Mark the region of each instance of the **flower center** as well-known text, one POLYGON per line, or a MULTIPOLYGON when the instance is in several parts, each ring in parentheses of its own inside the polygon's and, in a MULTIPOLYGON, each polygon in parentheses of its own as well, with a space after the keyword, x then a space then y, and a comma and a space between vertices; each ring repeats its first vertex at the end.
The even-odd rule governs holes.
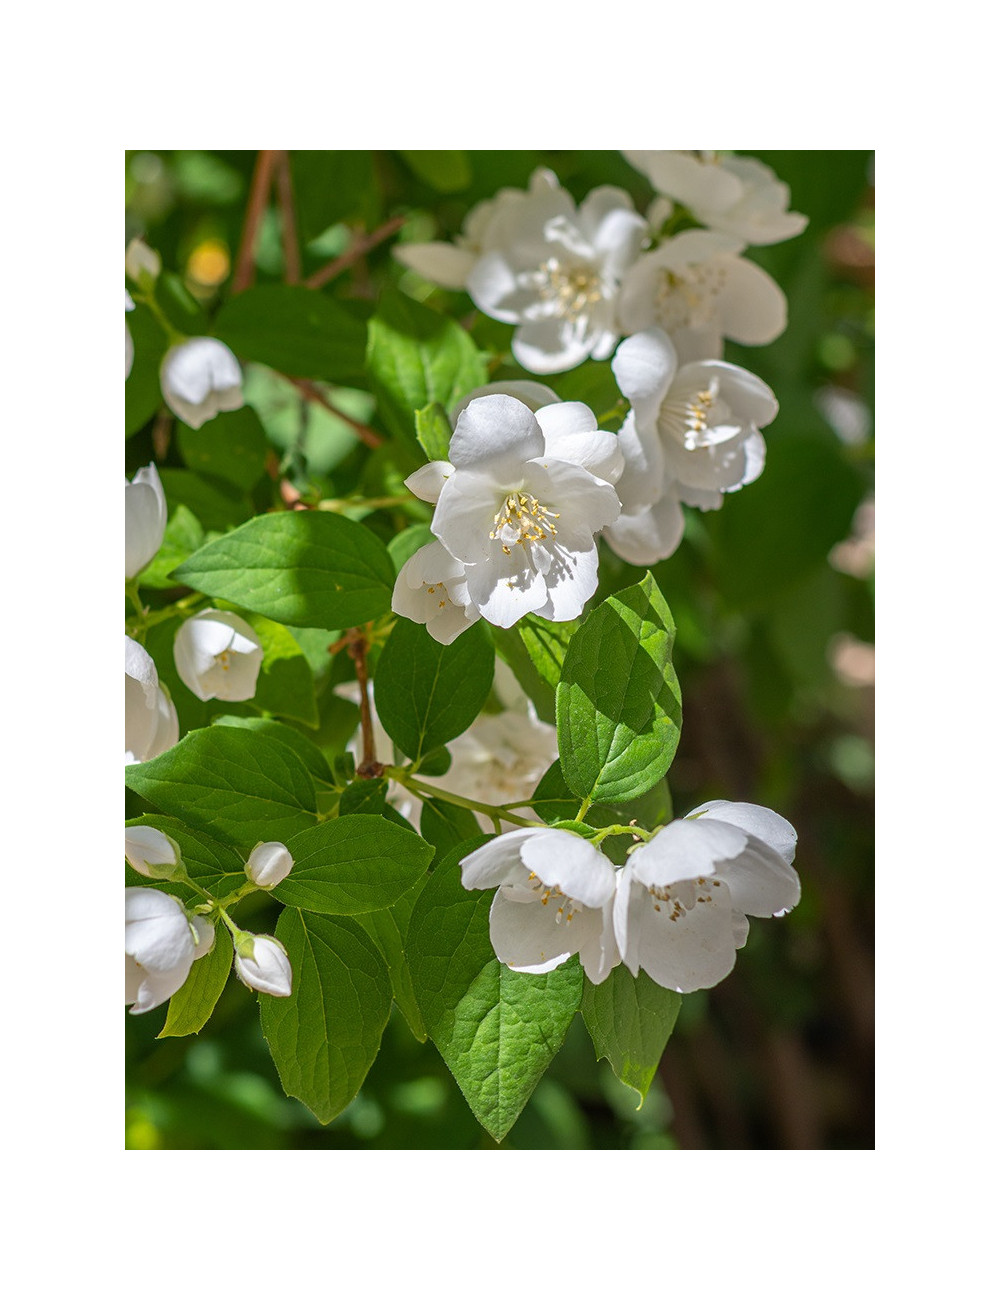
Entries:
POLYGON ((713 439, 705 435, 714 427, 726 423, 731 417, 730 407, 719 397, 720 383, 718 377, 712 377, 706 387, 682 389, 669 393, 660 410, 658 423, 662 432, 681 442, 687 450, 694 450, 701 446, 710 445, 713 439))
POLYGON ((223 671, 229 671, 230 666, 229 659, 229 650, 225 650, 216 656, 216 663, 221 667, 223 671))
POLYGON ((546 907, 552 899, 556 901, 556 923, 560 924, 564 921, 568 924, 576 913, 583 905, 566 895, 557 886, 546 886, 532 871, 529 875, 530 889, 538 896, 541 904, 546 907))
POLYGON ((679 881, 668 887, 647 885, 648 892, 654 900, 654 911, 661 912, 666 908, 670 920, 675 922, 692 910, 699 904, 707 904, 712 902, 711 888, 719 888, 722 882, 717 879, 708 880, 703 876, 694 881, 679 881))
POLYGON ((427 595, 431 597, 439 597, 436 602, 438 609, 444 609, 450 601, 450 596, 448 591, 444 582, 430 583, 424 582, 424 589, 427 595))
POLYGON ((539 267, 536 277, 541 297, 552 304, 555 315, 574 321, 588 313, 596 303, 600 302, 603 296, 600 277, 585 267, 564 267, 556 258, 550 258, 539 267))
POLYGON ((706 262, 686 267, 680 270, 664 269, 657 297, 657 307, 661 324, 668 333, 672 330, 686 327, 699 328, 708 324, 717 316, 719 298, 725 285, 727 274, 726 266, 718 257, 706 262))
POLYGON ((551 511, 531 495, 520 491, 513 491, 508 494, 495 515, 494 528, 489 535, 491 540, 500 540, 504 555, 511 555, 511 545, 528 545, 555 537, 557 530, 552 521, 560 517, 558 512, 551 511))

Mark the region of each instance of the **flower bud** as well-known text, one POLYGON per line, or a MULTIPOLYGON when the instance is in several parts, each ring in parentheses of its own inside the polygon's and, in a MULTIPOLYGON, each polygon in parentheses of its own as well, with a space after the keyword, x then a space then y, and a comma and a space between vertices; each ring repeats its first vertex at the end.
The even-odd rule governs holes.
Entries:
POLYGON ((192 428, 197 429, 220 412, 235 410, 243 406, 242 375, 238 361, 229 348, 217 339, 202 337, 189 339, 169 349, 161 363, 160 382, 164 399, 172 412, 192 428))
POLYGON ((263 655, 263 650, 251 626, 243 619, 232 613, 209 608, 186 620, 176 634, 174 644, 175 665, 182 681, 200 700, 244 701, 254 696, 263 655))
POLYGON ((271 889, 278 885, 290 872, 294 864, 292 856, 286 846, 279 842, 262 842, 257 844, 250 854, 245 867, 247 877, 261 889, 271 889))
POLYGON ((143 646, 126 635, 125 692, 125 764, 129 765, 156 757, 177 742, 179 735, 179 725, 176 710, 165 689, 159 682, 155 663, 143 646))
POLYGON ((159 254, 153 250, 139 237, 135 237, 127 244, 125 252, 125 273, 134 281, 144 286, 156 280, 162 268, 162 262, 159 254))
POLYGON ((188 914, 179 900, 157 889, 141 887, 127 887, 125 893, 125 1001, 135 1015, 153 1009, 172 997, 187 979, 193 961, 211 952, 215 939, 214 927, 203 916, 188 914))
POLYGON ((290 996, 292 984, 292 969, 286 952, 282 944, 273 937, 243 933, 235 940, 235 956, 234 963, 237 976, 249 988, 278 997, 290 996))
POLYGON ((150 826, 126 826, 125 831, 125 856, 130 865, 140 874, 155 879, 169 879, 177 875, 181 862, 181 850, 176 841, 157 828, 150 826))
POLYGON ((151 464, 137 471, 131 482, 126 479, 125 494, 125 577, 129 580, 147 566, 157 553, 162 543, 167 520, 167 503, 155 464, 151 464))

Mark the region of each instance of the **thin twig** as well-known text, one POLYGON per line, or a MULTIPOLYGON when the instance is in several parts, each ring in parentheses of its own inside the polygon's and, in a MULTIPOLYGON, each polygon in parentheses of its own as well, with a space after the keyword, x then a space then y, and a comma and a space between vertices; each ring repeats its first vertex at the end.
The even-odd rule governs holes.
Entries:
POLYGON ((348 647, 348 652, 354 661, 356 674, 360 689, 360 706, 363 753, 361 762, 356 769, 356 775, 363 779, 373 778, 382 776, 383 765, 378 762, 375 753, 375 744, 370 702, 368 692, 368 679, 366 659, 368 645, 365 637, 358 628, 348 647))
POLYGON ((164 461, 169 447, 173 422, 173 416, 166 407, 161 407, 156 416, 151 434, 152 444, 156 461, 164 461))
POLYGON ((281 212, 281 223, 284 258, 284 278, 286 283, 297 284, 301 278, 301 260, 296 227, 289 151, 277 151, 278 159, 275 176, 278 201, 281 212))
POLYGON ((368 426, 350 416, 332 404, 326 396, 310 381, 287 376, 306 398, 319 404, 346 423, 366 446, 375 448, 381 445, 383 438, 368 426))
POLYGON ((265 209, 274 171, 280 150, 261 150, 258 154, 252 178, 242 236, 237 256, 231 291, 233 295, 244 291, 253 283, 255 271, 254 256, 258 233, 265 209))
POLYGON ((406 217, 401 215, 391 219, 367 235, 358 235, 346 251, 307 278, 304 283, 308 288, 320 288, 357 262, 378 245, 395 233, 405 224, 406 217))

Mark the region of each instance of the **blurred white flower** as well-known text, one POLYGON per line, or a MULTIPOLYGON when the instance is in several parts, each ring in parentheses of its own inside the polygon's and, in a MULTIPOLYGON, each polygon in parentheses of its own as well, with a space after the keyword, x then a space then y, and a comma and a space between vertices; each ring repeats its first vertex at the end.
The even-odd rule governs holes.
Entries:
POLYGON ((624 508, 619 518, 604 532, 609 544, 623 558, 636 565, 651 564, 672 554, 681 540, 684 524, 681 502, 704 509, 718 509, 724 496, 753 481, 764 470, 765 444, 759 430, 777 415, 778 405, 769 387, 747 370, 722 361, 706 360, 679 365, 675 347, 664 331, 652 327, 621 342, 612 365, 619 386, 632 408, 618 436, 626 466, 615 486, 624 508))
POLYGON ((255 935, 244 932, 235 939, 235 952, 234 965, 237 976, 246 986, 256 991, 279 997, 290 996, 292 988, 292 968, 285 949, 281 943, 271 936, 255 935))
POLYGON ((208 608, 184 621, 176 634, 174 642, 174 658, 178 674, 186 686, 201 700, 219 699, 232 702, 250 699, 255 693, 264 651, 251 626, 237 614, 208 608))
POLYGON ((140 284, 157 280, 162 268, 162 262, 159 254, 148 246, 140 237, 134 237, 125 248, 125 272, 132 280, 140 284))
POLYGON ((145 876, 155 879, 169 879, 174 875, 181 860, 181 851, 177 842, 154 826, 125 826, 125 857, 134 870, 145 876))
POLYGON ((615 436, 599 431, 593 413, 581 403, 557 403, 534 411, 505 392, 473 398, 459 413, 449 449, 450 460, 423 466, 406 483, 421 499, 437 501, 430 528, 450 556, 464 567, 465 589, 456 569, 454 578, 430 568, 442 556, 435 551, 397 579, 393 609, 400 602, 414 603, 409 593, 415 580, 428 588, 443 579, 454 605, 470 605, 490 623, 507 628, 529 611, 558 622, 576 618, 598 584, 595 534, 616 518, 621 508, 613 487, 597 472, 615 477, 622 463, 615 436))
POLYGON ((709 228, 735 235, 750 245, 767 245, 783 241, 802 233, 809 221, 804 215, 788 211, 790 196, 788 186, 778 180, 772 168, 755 158, 711 151, 623 151, 628 161, 648 178, 659 194, 684 204, 696 219, 709 228))
POLYGON ((784 294, 772 278, 756 264, 740 257, 745 242, 725 233, 703 230, 688 230, 664 241, 653 251, 642 255, 625 275, 619 299, 619 314, 624 334, 634 334, 656 325, 668 332, 682 362, 722 356, 724 337, 746 345, 769 344, 784 331, 787 321, 787 304, 784 294))
POLYGON ((242 375, 237 359, 226 345, 214 338, 200 337, 189 339, 169 349, 161 363, 160 380, 163 397, 171 411, 192 428, 197 429, 220 412, 238 409, 243 406, 242 375))
POLYGON ((125 666, 125 765, 140 762, 156 757, 177 742, 179 735, 179 725, 176 710, 164 687, 160 685, 155 663, 142 645, 126 635, 125 666))
POLYGON ((616 885, 616 868, 592 843, 569 831, 540 827, 506 832, 462 859, 461 882, 468 889, 497 889, 490 912, 490 937, 497 958, 515 970, 542 974, 557 967, 577 952, 589 981, 600 984, 621 960, 615 937, 612 914, 616 885))
POLYGON ((214 928, 203 916, 189 915, 176 898, 157 889, 141 887, 127 887, 125 891, 125 1002, 133 1014, 143 1013, 160 1005, 174 994, 186 980, 194 960, 208 954, 214 943, 214 928))
POLYGON ((126 478, 125 493, 125 578, 131 579, 151 562, 161 546, 167 521, 167 506, 165 496, 155 464, 151 463, 137 471, 130 483, 126 478))
POLYGON ((261 889, 271 889, 277 886, 290 872, 295 863, 287 847, 282 842, 260 842, 252 850, 245 865, 246 874, 251 881, 261 889))
POLYGON ((659 985, 683 993, 716 985, 733 969, 737 949, 745 944, 749 931, 748 916, 780 916, 796 905, 800 897, 800 881, 792 866, 796 843, 795 829, 775 812, 753 804, 712 801, 662 828, 647 842, 631 852, 619 879, 614 907, 614 931, 623 962, 635 976, 641 968, 659 985))

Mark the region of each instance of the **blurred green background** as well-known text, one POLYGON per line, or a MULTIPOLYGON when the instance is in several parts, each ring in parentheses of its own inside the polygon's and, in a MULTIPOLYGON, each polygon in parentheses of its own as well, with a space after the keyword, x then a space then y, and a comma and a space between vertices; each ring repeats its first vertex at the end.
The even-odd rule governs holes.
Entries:
MULTIPOLYGON (((689 512, 684 543, 653 572, 678 621, 676 660, 684 701, 683 735, 669 778, 677 815, 710 798, 755 801, 781 811, 798 829, 802 903, 781 922, 755 922, 734 973, 715 989, 688 996, 644 1107, 595 1055, 580 1017, 503 1148, 868 1148, 874 1146, 874 578, 874 200, 872 155, 856 151, 749 151, 773 167, 811 223, 794 241, 747 252, 773 275, 789 298, 789 328, 768 348, 727 347, 726 358, 757 373, 774 389, 782 410, 768 430, 766 472, 714 513, 689 512)), ((232 979, 205 1031, 197 1038, 156 1040, 167 1008, 126 1020, 126 1141, 132 1148, 497 1148, 476 1122, 434 1047, 417 1043, 394 1008, 378 1059, 356 1101, 325 1129, 301 1104, 284 1096, 261 1036, 255 995, 232 979)), ((394 224, 366 256, 320 289, 363 318, 387 283, 459 317, 492 359, 494 378, 522 375, 508 355, 510 328, 482 317, 465 295, 433 288, 390 256, 393 242, 453 236, 472 204, 507 184, 524 188, 534 166, 549 165, 578 200, 597 184, 620 184, 643 210, 652 195, 647 182, 613 151, 290 152, 290 178, 303 282, 349 248, 360 235, 394 224)), ((207 332, 233 281, 256 157, 254 152, 143 151, 126 154, 126 236, 143 235, 172 273, 160 286, 189 332, 207 332)), ((345 493, 384 455, 363 449, 347 423, 260 366, 249 366, 246 393, 286 478, 304 492, 345 493)), ((181 436, 170 439, 153 372, 141 365, 141 313, 129 316, 140 352, 126 395, 126 472, 158 459, 172 506, 185 493, 208 528, 238 522, 209 474, 195 475, 181 436)), ((601 415, 618 397, 608 364, 589 364, 549 380, 562 397, 586 400, 601 415)), ((274 195, 264 212, 253 260, 256 284, 282 281, 288 264, 274 195)), ((374 403, 357 379, 335 392, 340 410, 379 429, 374 403)), ((635 579, 634 571, 604 548, 599 597, 635 579)), ((353 724, 350 712, 338 716, 341 743, 353 724)), ((272 921, 262 898, 258 929, 272 921)))

